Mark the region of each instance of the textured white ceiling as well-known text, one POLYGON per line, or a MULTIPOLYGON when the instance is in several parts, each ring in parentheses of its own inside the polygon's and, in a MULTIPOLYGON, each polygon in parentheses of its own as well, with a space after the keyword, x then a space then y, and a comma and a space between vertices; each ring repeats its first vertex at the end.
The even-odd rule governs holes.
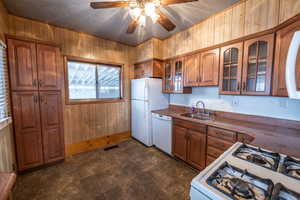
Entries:
MULTIPOLYGON (((134 34, 127 34, 126 31, 131 18, 128 12, 128 8, 117 8, 101 9, 95 10, 88 5, 93 1, 97 2, 97 0, 5 0, 6 7, 8 8, 9 12, 16 15, 44 21, 58 26, 70 28, 97 35, 103 38, 121 42, 132 45, 138 44, 152 37, 165 38, 196 23, 201 20, 231 5, 240 0, 200 0, 196 2, 166 6, 160 9, 178 27, 171 32, 167 32, 161 25, 157 23, 153 24, 150 18, 147 19, 145 27, 138 27, 134 34)), ((115 1, 113 0, 98 0, 101 1, 115 1)))

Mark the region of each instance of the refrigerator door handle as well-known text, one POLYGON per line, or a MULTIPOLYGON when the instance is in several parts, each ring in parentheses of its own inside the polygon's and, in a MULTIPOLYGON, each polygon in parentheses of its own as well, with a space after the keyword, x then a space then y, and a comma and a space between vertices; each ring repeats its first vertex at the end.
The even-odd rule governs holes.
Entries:
POLYGON ((295 99, 300 99, 300 91, 297 91, 296 75, 296 71, 297 57, 299 51, 300 45, 300 31, 296 31, 292 39, 289 49, 286 62, 286 85, 289 97, 295 99))

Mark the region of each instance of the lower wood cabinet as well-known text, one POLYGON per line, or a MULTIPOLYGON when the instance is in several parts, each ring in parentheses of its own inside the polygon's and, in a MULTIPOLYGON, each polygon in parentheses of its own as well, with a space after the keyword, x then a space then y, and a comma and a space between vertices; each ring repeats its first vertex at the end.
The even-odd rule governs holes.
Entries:
POLYGON ((201 170, 205 168, 206 152, 206 126, 197 123, 193 123, 185 121, 174 119, 173 122, 173 134, 172 153, 177 157, 185 161, 197 169, 201 170))
POLYGON ((28 91, 12 92, 13 112, 17 154, 18 170, 21 171, 56 161, 64 159, 64 138, 63 133, 62 112, 61 93, 56 91, 46 92, 40 92, 36 91, 30 92, 28 91))

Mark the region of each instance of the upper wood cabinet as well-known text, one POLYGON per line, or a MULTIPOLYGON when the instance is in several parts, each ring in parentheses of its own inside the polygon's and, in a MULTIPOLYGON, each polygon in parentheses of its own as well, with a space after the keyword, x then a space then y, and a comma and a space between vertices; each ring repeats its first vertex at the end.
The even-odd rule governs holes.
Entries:
POLYGON ((58 47, 51 46, 38 44, 37 47, 37 55, 38 81, 39 89, 42 90, 59 90, 61 89, 62 81, 62 71, 60 51, 58 47))
POLYGON ((273 62, 274 42, 274 34, 268 35, 246 41, 244 43, 243 73, 242 78, 242 89, 241 93, 247 95, 270 95, 271 91, 271 79, 273 62))
POLYGON ((184 86, 187 87, 192 87, 199 86, 200 78, 200 63, 199 59, 200 55, 199 54, 195 54, 193 55, 192 55, 185 57, 184 66, 184 86))
POLYGON ((11 90, 36 90, 38 87, 37 66, 36 63, 36 44, 34 43, 24 41, 8 39, 8 57, 10 66, 9 70, 11 79, 11 90))
POLYGON ((165 61, 164 65, 163 82, 163 92, 166 93, 191 93, 192 91, 193 90, 189 87, 184 87, 184 75, 183 77, 184 71, 184 59, 182 58, 177 58, 179 59, 169 60, 165 61))
POLYGON ((135 64, 134 67, 134 75, 135 79, 144 78, 151 78, 149 77, 156 78, 162 78, 163 76, 163 62, 159 60, 154 59, 154 60, 149 61, 141 63, 135 64))
POLYGON ((11 80, 11 86, 12 90, 16 91, 27 90, 60 90, 62 86, 62 72, 61 57, 59 48, 54 46, 37 44, 33 42, 24 41, 13 39, 8 39, 8 47, 9 60, 10 68, 9 68, 11 80))
POLYGON ((241 82, 242 68, 243 60, 243 44, 242 42, 227 46, 221 48, 220 63, 220 79, 219 90, 220 94, 240 94, 241 82))
POLYGON ((200 75, 199 79, 200 81, 199 86, 216 86, 218 85, 219 75, 219 55, 220 49, 213 49, 215 50, 211 50, 203 52, 200 55, 200 75))
MULTIPOLYGON (((272 92, 273 96, 288 96, 287 90, 286 87, 285 72, 286 68, 286 60, 290 44, 293 36, 295 32, 300 30, 300 21, 298 21, 280 30, 276 33, 276 40, 274 68, 273 81, 273 90, 272 92)), ((297 82, 297 87, 299 91, 300 89, 300 51, 298 51, 297 62, 296 74, 295 74, 297 82)))

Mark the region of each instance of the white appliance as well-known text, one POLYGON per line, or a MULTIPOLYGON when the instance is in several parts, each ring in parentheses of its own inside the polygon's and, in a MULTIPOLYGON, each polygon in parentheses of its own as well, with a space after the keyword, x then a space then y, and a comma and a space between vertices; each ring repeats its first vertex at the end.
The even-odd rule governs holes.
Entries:
MULTIPOLYGON (((225 185, 225 189, 231 184, 223 184, 227 182, 221 182, 225 180, 226 181, 230 179, 224 175, 226 174, 222 167, 228 164, 242 170, 240 177, 247 177, 247 173, 251 173, 251 175, 255 175, 257 177, 254 179, 248 178, 249 185, 253 184, 258 184, 262 189, 265 185, 256 180, 269 179, 273 183, 273 187, 270 192, 274 199, 281 199, 290 200, 300 199, 300 179, 294 178, 280 172, 283 168, 285 158, 290 158, 284 155, 278 154, 276 155, 280 155, 280 159, 277 170, 269 169, 250 162, 241 158, 234 156, 234 152, 236 152, 243 144, 239 142, 235 144, 207 167, 197 176, 192 180, 190 191, 190 200, 223 200, 246 199, 255 199, 259 200, 262 198, 240 198, 236 196, 232 197, 229 192, 227 193, 223 190, 211 184, 212 177, 218 177, 213 180, 217 180, 220 182, 215 182, 216 185, 225 185), (280 195, 286 195, 285 198, 274 198, 275 195, 278 194, 278 187, 282 185, 287 188, 291 191, 298 193, 296 199, 295 197, 291 197, 286 193, 280 193, 280 195), (220 174, 227 178, 221 178, 220 174), (262 179, 255 179, 260 178, 262 179)), ((234 194, 237 194, 237 191, 246 191, 242 188, 246 185, 241 184, 241 188, 237 184, 234 186, 236 190, 234 194)), ((232 170, 227 170, 228 174, 235 174, 236 172, 232 170)), ((237 183, 237 179, 235 179, 235 183, 237 183)), ((233 169, 229 167, 228 169, 233 169)))
POLYGON ((286 62, 286 84, 289 97, 293 99, 300 99, 300 91, 297 91, 296 77, 297 57, 299 51, 300 45, 300 31, 296 31, 298 32, 295 32, 290 45, 286 62))
POLYGON ((152 125, 153 143, 154 145, 161 150, 170 155, 172 155, 171 150, 172 146, 172 118, 168 116, 161 115, 156 113, 152 113, 152 125))
POLYGON ((162 93, 162 79, 146 78, 141 79, 135 79, 131 81, 131 113, 132 119, 131 117, 132 125, 131 123, 132 135, 133 137, 147 146, 153 146, 152 132, 151 111, 154 110, 164 109, 168 107, 169 103, 169 95, 162 93))

